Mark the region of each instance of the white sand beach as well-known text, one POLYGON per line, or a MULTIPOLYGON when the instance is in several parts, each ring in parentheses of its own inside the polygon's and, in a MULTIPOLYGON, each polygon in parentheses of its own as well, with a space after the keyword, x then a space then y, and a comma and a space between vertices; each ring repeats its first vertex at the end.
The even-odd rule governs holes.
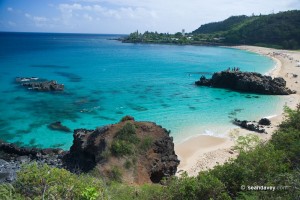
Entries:
MULTIPOLYGON (((175 150, 181 162, 178 168, 178 175, 185 171, 191 176, 196 176, 201 171, 213 168, 216 165, 225 163, 228 159, 237 157, 238 153, 233 150, 234 140, 229 137, 227 138, 222 138, 204 135, 200 135, 189 139, 181 143, 175 144, 175 150)), ((293 90, 297 91, 297 93, 283 97, 286 105, 294 109, 299 102, 300 104, 300 51, 279 50, 275 49, 252 46, 235 46, 234 48, 249 51, 270 57, 276 62, 276 66, 267 74, 273 77, 283 77, 286 81, 287 87, 293 90)), ((283 114, 270 118, 272 125, 271 127, 266 129, 267 134, 257 134, 264 140, 268 140, 276 129, 284 117, 283 114)), ((236 129, 239 133, 239 135, 245 135, 253 132, 248 131, 237 127, 236 129)))

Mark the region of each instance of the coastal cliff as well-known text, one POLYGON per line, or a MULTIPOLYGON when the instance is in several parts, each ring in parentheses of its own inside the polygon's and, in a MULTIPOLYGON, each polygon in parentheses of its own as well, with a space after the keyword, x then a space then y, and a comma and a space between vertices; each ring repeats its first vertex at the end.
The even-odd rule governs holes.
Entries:
POLYGON ((167 130, 151 122, 140 122, 134 121, 133 117, 128 116, 123 118, 121 122, 117 124, 102 127, 95 130, 78 129, 74 131, 74 136, 73 144, 69 152, 64 158, 64 162, 67 168, 73 172, 80 171, 89 171, 93 169, 107 179, 113 179, 117 181, 140 184, 145 183, 159 183, 163 177, 167 177, 175 174, 179 165, 179 161, 174 151, 174 145, 172 137, 170 137, 167 130))
POLYGON ((269 76, 265 76, 258 73, 252 72, 231 71, 223 71, 214 73, 211 79, 208 79, 204 76, 201 77, 200 80, 194 83, 198 86, 206 86, 220 88, 226 88, 239 91, 256 93, 260 94, 275 95, 287 95, 297 93, 286 87, 286 82, 283 78, 279 77, 273 79, 269 76))

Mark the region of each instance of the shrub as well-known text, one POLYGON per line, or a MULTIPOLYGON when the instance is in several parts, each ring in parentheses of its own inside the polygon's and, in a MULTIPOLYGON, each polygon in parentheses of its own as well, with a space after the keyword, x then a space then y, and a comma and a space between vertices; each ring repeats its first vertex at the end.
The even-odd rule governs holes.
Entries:
POLYGON ((272 137, 271 142, 275 147, 277 149, 285 152, 287 156, 287 158, 286 162, 291 162, 292 166, 295 168, 299 168, 300 166, 300 130, 295 129, 292 127, 290 128, 285 128, 285 130, 284 131, 280 130, 275 133, 272 137))
POLYGON ((118 199, 123 200, 131 200, 136 199, 135 192, 135 187, 132 187, 128 185, 117 183, 112 183, 109 188, 109 195, 111 199, 118 200, 118 199))
POLYGON ((120 182, 122 182, 122 173, 120 169, 116 166, 113 166, 110 171, 109 173, 109 177, 111 181, 120 182))
POLYGON ((116 134, 116 138, 120 140, 128 141, 130 143, 134 144, 138 144, 140 141, 136 134, 136 130, 133 124, 132 124, 128 122, 128 123, 125 124, 116 134))
POLYGON ((137 137, 135 128, 132 124, 128 122, 117 132, 115 137, 111 145, 111 151, 113 155, 118 157, 127 155, 131 155, 135 153, 136 149, 136 145, 140 142, 140 139, 137 137))
POLYGON ((115 183, 110 186, 109 191, 109 192, 111 199, 118 200, 118 199, 123 200, 170 200, 171 198, 167 192, 167 188, 163 186, 155 184, 146 184, 139 186, 132 186, 121 184, 119 184, 115 183))
POLYGON ((120 121, 121 122, 127 121, 134 120, 134 117, 127 115, 128 116, 124 116, 120 121))
POLYGON ((130 169, 132 166, 132 162, 130 160, 126 160, 124 164, 124 166, 126 169, 130 169))
POLYGON ((258 136, 253 134, 249 134, 245 136, 238 136, 237 140, 236 141, 236 145, 235 143, 234 149, 239 151, 240 152, 244 152, 252 150, 259 144, 260 140, 258 136))
POLYGON ((101 156, 102 159, 108 159, 111 155, 111 151, 110 153, 109 149, 104 150, 106 151, 102 151, 101 156))
POLYGON ((300 104, 298 104, 296 109, 294 110, 286 106, 284 108, 284 113, 286 118, 280 125, 280 129, 283 130, 292 128, 300 131, 300 104))
POLYGON ((81 195, 81 199, 84 200, 96 200, 99 196, 100 195, 96 188, 94 187, 87 187, 82 191, 81 195))
POLYGON ((172 199, 176 200, 187 199, 193 200, 194 199, 218 199, 223 200, 230 199, 229 195, 226 193, 226 189, 224 184, 217 178, 210 173, 206 172, 202 172, 196 177, 188 177, 186 173, 183 174, 180 178, 176 177, 172 178, 168 184, 168 192, 172 199))
POLYGON ((241 152, 237 159, 233 161, 226 163, 222 166, 217 166, 209 172, 216 177, 224 183, 229 193, 232 197, 236 196, 238 192, 241 192, 241 185, 265 185, 268 183, 273 182, 274 178, 280 174, 285 173, 289 167, 288 163, 284 162, 286 157, 284 152, 275 149, 272 144, 259 144, 255 149, 248 152, 241 152))
POLYGON ((151 147, 153 143, 153 138, 150 136, 146 136, 141 142, 139 146, 139 148, 141 151, 145 151, 149 150, 150 146, 151 147))
POLYGON ((300 103, 295 111, 290 109, 291 108, 285 107, 285 113, 286 117, 285 121, 281 123, 279 130, 272 136, 271 142, 275 147, 276 149, 281 150, 285 152, 287 156, 287 161, 291 162, 293 167, 295 168, 299 168, 300 158, 300 103))
POLYGON ((77 176, 64 169, 53 168, 47 165, 40 165, 36 164, 24 165, 18 174, 18 178, 15 184, 16 188, 16 191, 27 197, 32 198, 41 197, 47 199, 84 199, 83 195, 86 197, 95 197, 96 194, 103 199, 106 199, 106 195, 104 187, 102 181, 94 178, 87 175, 83 175, 77 176), (91 194, 91 196, 87 195, 91 194))
POLYGON ((10 199, 19 200, 24 199, 21 195, 17 193, 14 187, 10 184, 0 184, 0 199, 3 200, 12 200, 10 199))
POLYGON ((113 155, 118 157, 128 155, 132 155, 134 152, 134 146, 128 142, 121 140, 116 139, 116 140, 113 141, 111 145, 111 151, 113 155))

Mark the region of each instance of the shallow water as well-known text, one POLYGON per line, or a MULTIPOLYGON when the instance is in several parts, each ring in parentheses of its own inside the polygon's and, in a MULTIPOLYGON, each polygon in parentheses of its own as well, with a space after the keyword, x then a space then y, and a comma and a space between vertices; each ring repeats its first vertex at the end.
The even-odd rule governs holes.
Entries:
POLYGON ((271 59, 252 53, 234 49, 218 47, 183 46, 126 44, 113 40, 106 40, 117 36, 111 35, 48 34, 24 34, 0 33, 0 92, 1 96, 0 135, 1 139, 27 146, 69 148, 72 143, 72 134, 58 131, 50 130, 47 126, 56 121, 61 121, 63 125, 72 129, 81 128, 93 129, 99 126, 118 122, 125 115, 133 115, 136 120, 151 121, 155 122, 170 130, 176 142, 180 141, 195 134, 213 134, 221 136, 229 129, 233 127, 230 122, 233 118, 256 120, 264 116, 278 114, 283 105, 280 97, 233 92, 223 89, 197 87, 193 84, 203 73, 210 77, 213 72, 223 70, 229 67, 239 67, 244 71, 256 71, 264 74, 276 64, 271 59), (65 91, 56 93, 41 93, 27 90, 13 82, 16 76, 34 76, 56 81, 65 84, 65 91))

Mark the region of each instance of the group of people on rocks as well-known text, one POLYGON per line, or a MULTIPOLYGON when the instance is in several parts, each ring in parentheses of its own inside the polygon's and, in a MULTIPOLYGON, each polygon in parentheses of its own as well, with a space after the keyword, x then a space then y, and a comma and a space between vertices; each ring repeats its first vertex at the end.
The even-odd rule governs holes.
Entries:
POLYGON ((238 67, 233 67, 231 70, 230 66, 226 71, 228 72, 232 71, 235 72, 240 71, 240 68, 238 67))

